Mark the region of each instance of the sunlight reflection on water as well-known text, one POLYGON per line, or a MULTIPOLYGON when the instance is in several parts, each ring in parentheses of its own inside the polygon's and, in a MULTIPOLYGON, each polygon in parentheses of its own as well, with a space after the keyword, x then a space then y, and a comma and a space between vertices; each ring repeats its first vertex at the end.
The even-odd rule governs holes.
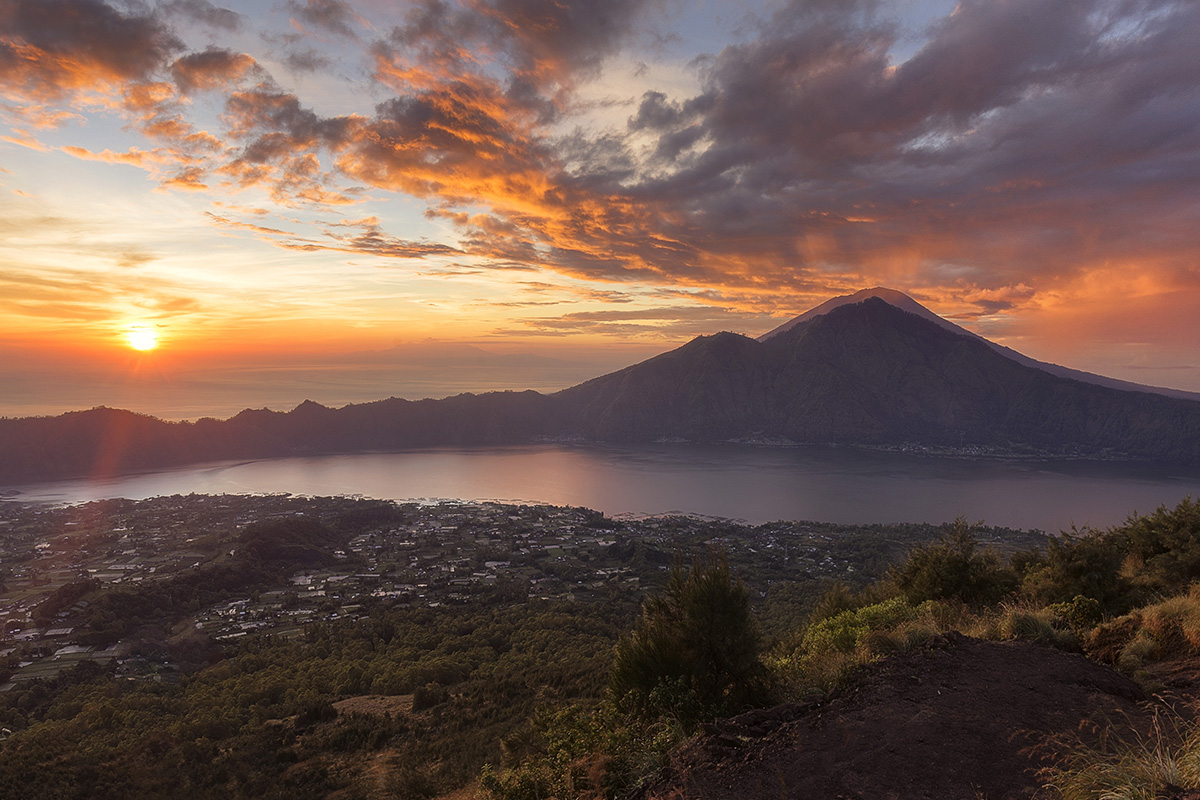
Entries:
POLYGON ((495 448, 437 449, 398 453, 342 455, 213 464, 102 481, 73 480, 17 487, 19 500, 67 503, 110 497, 143 498, 160 495, 196 493, 289 493, 307 495, 352 495, 403 500, 439 498, 582 505, 610 513, 654 514, 678 512, 759 522, 784 519, 866 524, 874 522, 944 522, 961 515, 996 525, 1057 531, 1076 526, 1105 527, 1120 523, 1133 511, 1147 512, 1200 492, 1200 474, 1139 464, 953 459, 824 447, 773 448, 742 445, 650 445, 631 447, 539 445, 495 448))

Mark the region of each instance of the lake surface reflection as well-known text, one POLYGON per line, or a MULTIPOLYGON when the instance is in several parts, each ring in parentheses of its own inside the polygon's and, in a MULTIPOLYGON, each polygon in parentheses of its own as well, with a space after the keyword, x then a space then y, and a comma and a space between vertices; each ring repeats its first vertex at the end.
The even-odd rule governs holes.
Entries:
POLYGON ((657 514, 675 512, 740 519, 755 523, 781 519, 847 523, 948 521, 960 514, 992 524, 1057 532, 1073 525, 1105 527, 1122 522, 1132 511, 1147 512, 1200 492, 1200 472, 1105 462, 1021 461, 946 458, 830 447, 775 448, 743 445, 663 445, 621 447, 550 445, 495 448, 439 449, 383 454, 359 454, 212 464, 102 481, 75 480, 16 487, 19 500, 71 503, 110 497, 142 498, 187 493, 288 493, 308 495, 352 495, 399 500, 422 499, 496 500, 585 506, 609 513, 657 514))

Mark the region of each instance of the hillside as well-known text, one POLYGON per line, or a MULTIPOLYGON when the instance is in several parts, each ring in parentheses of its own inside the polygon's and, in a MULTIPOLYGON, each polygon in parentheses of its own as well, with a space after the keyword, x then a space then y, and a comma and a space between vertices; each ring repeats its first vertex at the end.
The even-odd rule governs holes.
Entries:
POLYGON ((1086 658, 1023 641, 989 642, 950 633, 933 638, 926 647, 889 658, 842 692, 810 704, 791 704, 719 721, 674 754, 664 776, 638 796, 644 800, 703 798, 707 800, 775 800, 779 798, 871 798, 875 800, 1016 800, 1055 796, 1042 788, 1039 770, 1052 764, 1059 753, 1050 740, 1117 719, 1136 729, 1148 730, 1154 713, 1143 690, 1132 680, 1086 658))
POLYGON ((214 460, 391 450, 444 445, 491 445, 563 440, 613 442, 764 440, 894 447, 920 447, 1013 455, 1127 458, 1200 464, 1200 401, 1167 395, 1148 387, 1102 385, 1111 381, 1038 363, 940 320, 903 295, 874 291, 864 300, 817 308, 757 340, 728 332, 699 337, 668 353, 550 395, 530 391, 465 394, 438 400, 409 401, 395 398, 333 409, 308 401, 290 411, 246 410, 230 419, 172 423, 103 407, 49 418, 0 419, 0 481, 15 482, 71 476, 100 476, 214 460))
POLYGON ((530 441, 553 424, 554 410, 548 397, 529 391, 460 395, 439 400, 410 401, 396 398, 332 409, 308 400, 290 411, 246 410, 227 420, 203 419, 193 422, 168 422, 118 409, 99 408, 47 418, 0 419, 0 480, 24 481, 72 476, 97 477, 216 460, 266 458, 340 452, 386 451, 429 446, 507 444, 530 441))
POLYGON ((797 522, 755 526, 677 518, 620 521, 586 509, 488 504, 437 506, 279 496, 176 497, 53 508, 0 503, 7 574, 0 588, 0 679, 0 797, 89 797, 327 800, 512 800, 865 798, 1196 800, 1200 782, 1200 734, 1194 719, 1200 680, 1200 504, 1189 500, 1111 529, 1050 539, 966 525, 849 528, 797 522))
POLYGON ((694 563, 686 581, 672 580, 662 594, 646 601, 636 627, 615 647, 608 702, 642 738, 618 730, 584 739, 580 724, 563 716, 542 732, 547 747, 486 785, 495 800, 537 796, 636 798, 647 800, 761 800, 768 798, 1078 800, 1106 797, 1146 800, 1194 800, 1200 796, 1200 729, 1196 723, 1200 651, 1200 506, 1189 500, 1116 528, 1052 540, 1046 549, 1005 557, 976 543, 962 519, 941 542, 916 547, 881 580, 858 591, 832 586, 793 635, 777 639, 760 663, 773 678, 777 698, 729 702, 734 690, 759 674, 730 628, 728 609, 746 601, 717 563, 694 563), (674 731, 673 746, 660 747, 657 762, 636 756, 665 729, 674 731), (717 586, 735 587, 716 604, 717 586))

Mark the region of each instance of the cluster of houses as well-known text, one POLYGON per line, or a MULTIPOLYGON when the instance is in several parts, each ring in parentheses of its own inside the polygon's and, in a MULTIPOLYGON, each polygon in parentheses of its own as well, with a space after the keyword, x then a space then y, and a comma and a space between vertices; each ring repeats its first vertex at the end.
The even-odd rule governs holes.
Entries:
MULTIPOLYGON (((729 522, 681 517, 613 519, 587 509, 548 506, 423 501, 400 505, 401 513, 363 522, 324 568, 299 570, 275 584, 225 599, 196 613, 188 622, 202 635, 221 643, 256 634, 299 635, 309 623, 354 621, 379 605, 430 608, 470 602, 640 600, 644 590, 660 586, 674 558, 687 558, 718 547, 761 585, 789 578, 851 575, 856 566, 829 546, 841 534, 828 526, 787 522, 754 527, 729 522)), ((84 660, 115 664, 119 673, 159 680, 173 668, 169 658, 148 657, 128 642, 89 644, 87 594, 70 595, 73 586, 99 587, 153 581, 203 566, 227 554, 240 531, 253 522, 299 514, 339 520, 369 501, 356 498, 188 495, 138 501, 114 500, 63 507, 0 502, 0 661, 0 691, 24 680, 50 677, 84 660)))

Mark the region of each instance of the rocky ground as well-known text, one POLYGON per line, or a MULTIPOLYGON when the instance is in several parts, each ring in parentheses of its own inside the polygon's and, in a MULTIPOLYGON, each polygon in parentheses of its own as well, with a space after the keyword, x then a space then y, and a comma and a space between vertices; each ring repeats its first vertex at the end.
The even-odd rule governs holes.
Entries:
MULTIPOLYGON (((926 647, 889 658, 845 691, 811 704, 792 704, 746 714, 710 727, 678 752, 661 779, 644 793, 644 800, 823 800, 980 800, 1021 800, 1050 797, 1037 774, 1070 742, 1093 737, 1097 726, 1114 719, 1121 726, 1146 731, 1163 700, 1150 698, 1131 680, 1087 658, 1027 642, 989 642, 952 633, 938 637, 926 647)), ((1175 702, 1184 704, 1200 673, 1195 665, 1162 676, 1175 702)))

